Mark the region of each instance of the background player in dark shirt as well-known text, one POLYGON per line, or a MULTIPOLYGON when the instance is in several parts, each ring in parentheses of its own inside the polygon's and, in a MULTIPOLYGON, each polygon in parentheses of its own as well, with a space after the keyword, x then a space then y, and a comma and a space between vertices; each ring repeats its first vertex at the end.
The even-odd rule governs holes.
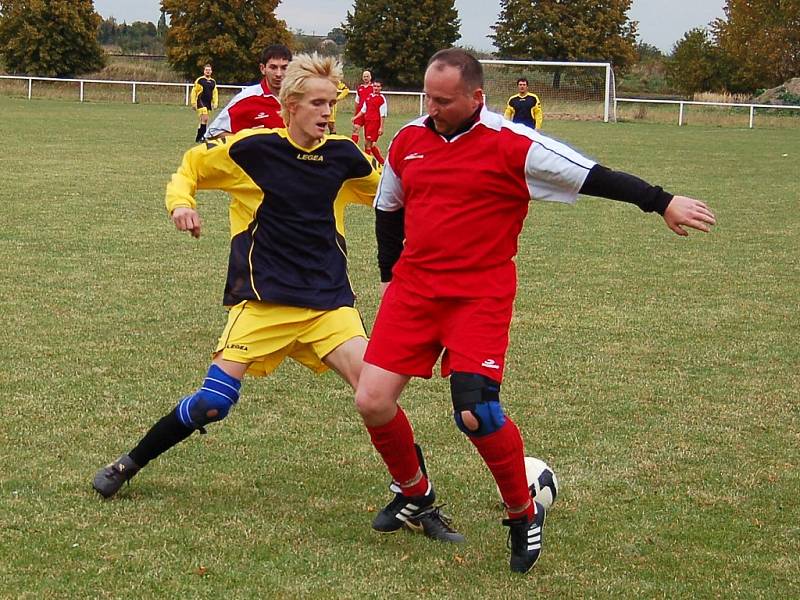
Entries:
POLYGON ((194 83, 191 93, 190 105, 196 110, 199 118, 199 124, 196 136, 195 142, 199 142, 204 138, 206 131, 210 112, 218 106, 218 93, 215 80, 211 78, 212 68, 211 64, 206 64, 203 71, 203 75, 197 78, 194 83))
POLYGON ((350 90, 343 81, 340 81, 337 87, 338 94, 337 97, 337 104, 333 108, 328 124, 328 129, 330 134, 336 134, 336 120, 337 108, 342 100, 343 100, 350 94, 350 90))
POLYGON ((507 103, 504 115, 506 118, 515 122, 524 124, 535 129, 541 129, 543 117, 543 113, 539 96, 528 91, 528 81, 525 77, 517 80, 518 89, 518 93, 510 97, 507 103))

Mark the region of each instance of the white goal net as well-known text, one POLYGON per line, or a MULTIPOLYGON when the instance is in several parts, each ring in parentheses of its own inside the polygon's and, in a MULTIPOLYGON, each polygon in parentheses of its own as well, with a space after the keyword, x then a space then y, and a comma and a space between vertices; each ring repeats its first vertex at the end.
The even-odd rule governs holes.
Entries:
POLYGON ((517 94, 517 79, 524 78, 528 79, 529 91, 537 95, 541 101, 545 124, 548 119, 616 121, 615 108, 615 86, 613 70, 610 63, 497 60, 480 60, 484 69, 486 103, 492 110, 502 113, 510 96, 517 94))

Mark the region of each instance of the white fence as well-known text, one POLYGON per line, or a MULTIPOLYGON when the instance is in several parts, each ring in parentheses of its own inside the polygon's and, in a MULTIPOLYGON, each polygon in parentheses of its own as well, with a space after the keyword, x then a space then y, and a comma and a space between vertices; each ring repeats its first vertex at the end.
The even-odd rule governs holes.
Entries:
POLYGON ((681 127, 684 123, 684 107, 687 105, 710 106, 715 106, 727 108, 749 108, 749 128, 754 129, 755 109, 782 110, 780 109, 800 110, 800 106, 767 105, 761 104, 733 103, 697 101, 669 100, 642 99, 620 98, 615 98, 615 112, 619 102, 633 103, 678 105, 677 125, 681 127))
MULTIPOLYGON (((79 84, 78 89, 79 99, 80 103, 84 101, 84 87, 86 83, 99 84, 127 85, 131 87, 131 102, 136 104, 137 98, 137 85, 139 85, 185 88, 185 105, 189 104, 190 93, 193 83, 177 83, 130 81, 57 78, 41 77, 0 75, 0 79, 20 80, 27 81, 27 96, 29 100, 32 98, 33 86, 33 81, 40 81, 66 83, 73 82, 79 84)), ((240 90, 245 86, 219 85, 218 88, 240 90)))
MULTIPOLYGON (((81 79, 0 75, 0 79, 11 80, 19 80, 27 82, 27 99, 33 99, 33 81, 67 83, 77 83, 78 100, 83 103, 85 99, 85 84, 102 84, 131 86, 131 103, 137 103, 137 86, 154 86, 180 88, 184 88, 184 104, 189 106, 190 93, 194 83, 180 83, 158 82, 111 80, 81 79)), ((418 107, 418 114, 422 115, 424 111, 424 92, 408 92, 382 91, 384 95, 410 96, 419 100, 414 102, 418 107)), ((243 90, 245 86, 229 85, 217 85, 221 89, 231 89, 237 91, 243 90)), ((350 94, 356 94, 351 90, 350 94)))
MULTIPOLYGON (((399 92, 382 90, 384 91, 380 92, 385 95, 406 96, 418 97, 418 115, 421 116, 425 113, 425 107, 424 100, 425 94, 422 92, 399 92)), ((353 94, 355 93, 351 92, 353 94)))
MULTIPOLYGON (((84 101, 84 86, 89 83, 94 84, 125 85, 131 87, 131 103, 137 103, 137 86, 155 86, 184 88, 184 102, 188 107, 191 89, 194 83, 176 83, 133 81, 79 79, 0 75, 0 79, 9 80, 21 80, 27 82, 27 99, 33 99, 33 81, 68 83, 73 82, 78 84, 78 98, 80 102, 84 101)), ((684 122, 684 107, 688 105, 713 106, 728 108, 736 107, 749 108, 749 127, 753 129, 755 120, 755 110, 800 110, 800 106, 785 106, 757 104, 668 100, 621 98, 614 98, 614 110, 615 114, 619 103, 669 104, 678 105, 677 125, 682 126, 684 122)), ((418 97, 418 115, 424 114, 424 92, 407 92, 385 91, 382 94, 389 95, 418 97)), ((245 86, 225 85, 219 85, 218 88, 240 91, 245 86)))

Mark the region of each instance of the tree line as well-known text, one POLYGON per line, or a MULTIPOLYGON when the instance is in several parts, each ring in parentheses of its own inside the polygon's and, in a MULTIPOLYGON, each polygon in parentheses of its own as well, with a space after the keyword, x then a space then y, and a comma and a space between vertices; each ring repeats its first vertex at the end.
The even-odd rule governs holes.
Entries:
POLYGON ((750 0, 727 0, 724 10, 725 18, 716 19, 708 28, 697 28, 687 32, 674 48, 672 60, 668 67, 668 77, 678 89, 687 92, 712 90, 749 93, 760 88, 775 87, 800 74, 800 1, 750 0))
POLYGON ((113 16, 101 21, 98 31, 97 38, 99 43, 104 46, 116 46, 122 53, 164 55, 165 49, 164 43, 168 29, 164 12, 162 13, 157 25, 150 22, 136 21, 130 24, 124 23, 119 24, 113 16))
MULTIPOLYGON (((454 0, 354 0, 342 26, 331 30, 325 40, 288 30, 286 23, 274 15, 280 0, 161 0, 162 15, 157 24, 139 22, 118 24, 113 18, 103 20, 95 11, 92 0, 0 0, 0 58, 9 72, 65 77, 99 70, 106 60, 101 44, 118 46, 123 52, 165 53, 171 66, 188 79, 194 78, 206 62, 212 62, 217 80, 233 83, 251 81, 259 77, 255 58, 267 44, 283 43, 296 51, 316 50, 330 54, 343 54, 349 62, 373 70, 378 78, 395 87, 419 88, 428 57, 438 49, 454 45, 459 39, 460 21, 454 0)), ((800 2, 776 2, 772 0, 726 0, 724 17, 704 28, 688 31, 665 60, 668 80, 681 92, 712 91, 744 92, 777 85, 800 73, 800 2)), ((611 62, 620 75, 655 49, 637 41, 638 23, 627 18, 633 0, 500 0, 500 14, 490 36, 499 58, 611 62)))

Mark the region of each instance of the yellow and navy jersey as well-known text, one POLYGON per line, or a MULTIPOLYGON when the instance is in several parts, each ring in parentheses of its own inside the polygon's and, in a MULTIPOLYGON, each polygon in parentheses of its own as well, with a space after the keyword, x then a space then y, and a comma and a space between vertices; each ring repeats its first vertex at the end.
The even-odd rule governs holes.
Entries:
POLYGON ((346 136, 329 136, 313 148, 302 148, 290 138, 286 129, 247 129, 233 135, 196 146, 185 153, 182 163, 167 186, 165 202, 169 213, 179 207, 196 208, 195 195, 197 189, 219 189, 232 195, 229 210, 231 233, 230 252, 223 304, 230 306, 245 300, 255 300, 325 310, 354 305, 354 294, 349 280, 342 225, 336 221, 342 218, 346 202, 371 205, 379 180, 379 172, 374 163, 346 136))
POLYGON ((206 108, 210 110, 217 107, 218 103, 218 93, 215 79, 201 76, 195 80, 191 93, 190 104, 196 108, 206 108))
POLYGON ((516 94, 510 97, 507 103, 504 115, 506 118, 515 122, 524 124, 535 129, 541 129, 543 114, 540 100, 536 94, 528 93, 524 95, 516 94))

